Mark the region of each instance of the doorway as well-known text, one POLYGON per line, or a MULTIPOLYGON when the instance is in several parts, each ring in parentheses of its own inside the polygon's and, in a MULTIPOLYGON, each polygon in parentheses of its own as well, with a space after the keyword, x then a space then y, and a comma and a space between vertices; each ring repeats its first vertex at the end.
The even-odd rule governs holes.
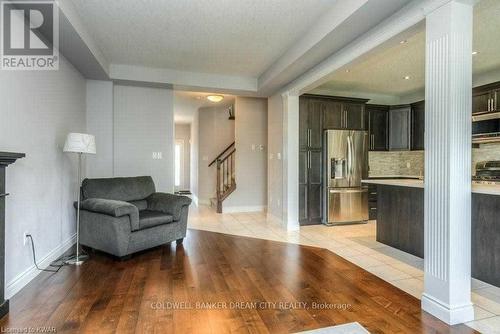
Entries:
POLYGON ((191 189, 190 188, 191 158, 190 160, 191 152, 191 124, 175 124, 175 136, 174 159, 174 189, 176 193, 190 194, 191 189))

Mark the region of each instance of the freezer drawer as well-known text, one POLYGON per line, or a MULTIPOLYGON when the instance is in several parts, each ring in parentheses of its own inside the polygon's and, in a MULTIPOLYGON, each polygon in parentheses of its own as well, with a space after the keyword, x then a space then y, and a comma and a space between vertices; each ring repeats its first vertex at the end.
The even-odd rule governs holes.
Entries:
POLYGON ((330 225, 352 223, 362 223, 368 220, 368 188, 354 188, 334 189, 330 188, 328 191, 328 196, 327 217, 326 224, 330 225))

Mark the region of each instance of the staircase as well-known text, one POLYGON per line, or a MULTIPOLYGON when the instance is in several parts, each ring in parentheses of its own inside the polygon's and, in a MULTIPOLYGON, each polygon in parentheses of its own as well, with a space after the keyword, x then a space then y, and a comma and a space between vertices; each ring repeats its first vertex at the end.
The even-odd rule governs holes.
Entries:
POLYGON ((217 169, 216 174, 216 196, 213 201, 216 206, 217 213, 222 213, 222 203, 230 194, 236 190, 235 173, 235 142, 230 145, 215 158, 209 165, 209 167, 215 165, 217 169))

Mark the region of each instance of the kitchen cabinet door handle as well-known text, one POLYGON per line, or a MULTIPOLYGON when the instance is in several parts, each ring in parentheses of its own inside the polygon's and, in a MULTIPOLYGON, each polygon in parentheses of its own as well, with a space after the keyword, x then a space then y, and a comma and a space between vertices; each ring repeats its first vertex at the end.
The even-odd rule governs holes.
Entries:
POLYGON ((307 132, 307 146, 310 147, 311 145, 311 129, 308 129, 307 132))

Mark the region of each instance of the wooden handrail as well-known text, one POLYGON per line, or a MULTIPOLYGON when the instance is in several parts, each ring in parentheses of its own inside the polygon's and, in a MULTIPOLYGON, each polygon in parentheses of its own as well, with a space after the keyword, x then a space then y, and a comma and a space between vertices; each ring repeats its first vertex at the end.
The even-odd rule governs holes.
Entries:
POLYGON ((235 145, 235 142, 232 143, 213 160, 208 166, 209 167, 210 167, 220 158, 230 149, 235 145))

